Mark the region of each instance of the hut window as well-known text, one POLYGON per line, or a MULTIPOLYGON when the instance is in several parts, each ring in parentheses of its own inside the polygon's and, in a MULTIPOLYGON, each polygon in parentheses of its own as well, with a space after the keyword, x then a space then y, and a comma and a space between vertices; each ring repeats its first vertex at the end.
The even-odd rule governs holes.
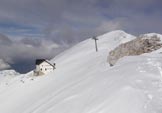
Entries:
POLYGON ((41 70, 42 72, 42 67, 41 70))
POLYGON ((47 70, 46 67, 45 70, 47 70))

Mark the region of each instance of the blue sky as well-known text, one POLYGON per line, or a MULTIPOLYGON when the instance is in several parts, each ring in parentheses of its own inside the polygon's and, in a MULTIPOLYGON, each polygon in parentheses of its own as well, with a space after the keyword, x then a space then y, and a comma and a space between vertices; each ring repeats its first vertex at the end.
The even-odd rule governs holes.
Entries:
POLYGON ((0 0, 0 42, 3 47, 0 47, 0 52, 4 55, 0 55, 0 59, 4 60, 8 63, 18 66, 25 61, 32 61, 36 58, 41 57, 51 58, 63 50, 83 40, 91 37, 95 35, 100 35, 107 32, 120 29, 137 36, 144 33, 154 32, 162 34, 162 0, 0 0), (13 46, 11 48, 4 46, 3 42, 6 37, 11 42, 13 46), (40 51, 40 47, 49 52, 48 53, 42 54, 38 52, 32 51, 35 50, 40 51), (48 51, 44 44, 53 45, 57 45, 52 48, 48 51), (33 53, 28 55, 21 58, 21 56, 24 52, 33 53), (33 49, 29 49, 29 45, 33 47, 33 49))
POLYGON ((43 37, 43 35, 41 29, 35 27, 22 24, 10 22, 10 21, 8 22, 1 22, 0 25, 0 29, 1 33, 6 35, 12 38, 27 38, 25 37, 39 38, 43 37))

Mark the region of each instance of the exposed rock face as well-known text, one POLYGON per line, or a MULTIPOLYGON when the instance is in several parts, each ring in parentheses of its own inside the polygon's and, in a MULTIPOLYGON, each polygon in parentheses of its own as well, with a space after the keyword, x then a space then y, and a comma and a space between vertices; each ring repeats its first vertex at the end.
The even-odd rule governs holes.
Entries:
POLYGON ((117 61, 119 59, 125 56, 130 56, 139 55, 144 53, 148 53, 156 50, 161 48, 162 46, 162 44, 160 38, 155 35, 156 36, 149 37, 145 36, 141 36, 133 40, 126 43, 120 45, 113 50, 109 52, 108 61, 111 66, 113 66, 117 61))

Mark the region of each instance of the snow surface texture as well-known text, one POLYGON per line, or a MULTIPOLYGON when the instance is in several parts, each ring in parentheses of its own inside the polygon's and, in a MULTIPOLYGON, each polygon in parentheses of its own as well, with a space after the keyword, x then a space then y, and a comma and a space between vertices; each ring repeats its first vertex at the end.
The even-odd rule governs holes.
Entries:
MULTIPOLYGON (((109 52, 108 59, 108 61, 111 66, 115 65, 116 62, 121 58, 125 56, 131 56, 140 55, 145 53, 149 53, 156 50, 161 48, 162 47, 162 43, 161 39, 157 35, 151 36, 147 36, 143 35, 143 36, 138 37, 135 39, 130 41, 123 44, 121 44, 113 50, 109 52)), ((162 39, 162 36, 161 37, 162 39)))
POLYGON ((107 61, 107 53, 116 47, 120 44, 131 40, 135 38, 135 37, 126 33, 122 31, 114 31, 101 36, 100 35, 98 42, 99 52, 95 52, 94 40, 90 39, 82 42, 70 49, 55 57, 52 61, 56 63, 56 70, 46 76, 42 76, 36 77, 32 76, 32 72, 28 74, 15 77, 9 81, 8 85, 0 85, 0 112, 3 113, 162 113, 162 55, 157 53, 147 54, 141 56, 129 57, 125 57, 119 60, 114 67, 109 67, 109 64, 105 61, 107 61))

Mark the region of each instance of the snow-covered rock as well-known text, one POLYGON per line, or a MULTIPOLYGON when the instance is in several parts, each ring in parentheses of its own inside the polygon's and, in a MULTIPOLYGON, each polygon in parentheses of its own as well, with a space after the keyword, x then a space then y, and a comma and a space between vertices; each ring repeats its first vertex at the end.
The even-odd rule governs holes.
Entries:
POLYGON ((149 53, 156 50, 160 49, 162 47, 162 43, 160 39, 161 38, 156 35, 149 36, 147 35, 140 35, 142 36, 138 37, 135 39, 123 44, 121 44, 113 50, 109 52, 108 61, 111 66, 112 66, 121 58, 125 56, 129 56, 140 55, 145 53, 149 53))

